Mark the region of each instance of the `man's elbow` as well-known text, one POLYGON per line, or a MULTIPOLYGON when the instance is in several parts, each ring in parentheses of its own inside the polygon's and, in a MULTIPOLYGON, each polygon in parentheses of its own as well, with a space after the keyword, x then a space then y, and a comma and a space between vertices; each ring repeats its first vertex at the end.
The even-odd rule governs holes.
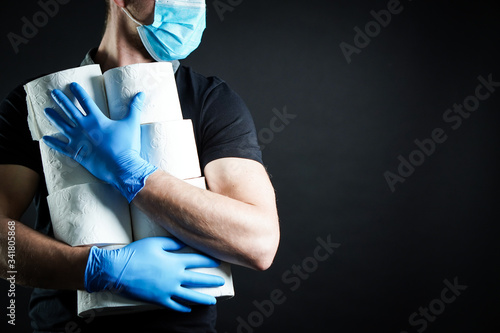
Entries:
POLYGON ((264 271, 271 267, 272 264, 274 260, 275 254, 274 252, 274 254, 264 255, 260 258, 255 260, 252 264, 252 268, 255 270, 260 271, 264 271))
POLYGON ((263 271, 267 270, 271 266, 274 261, 277 251, 279 244, 280 239, 280 235, 279 228, 276 226, 275 230, 269 231, 265 234, 261 236, 254 246, 251 257, 251 268, 258 271, 263 271))

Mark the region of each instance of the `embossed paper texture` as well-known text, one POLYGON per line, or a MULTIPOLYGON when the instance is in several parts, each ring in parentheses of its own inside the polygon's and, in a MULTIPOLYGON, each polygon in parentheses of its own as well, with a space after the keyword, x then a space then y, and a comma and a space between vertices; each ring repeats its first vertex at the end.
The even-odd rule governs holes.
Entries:
MULTIPOLYGON (((102 75, 99 65, 90 65, 67 70, 45 76, 26 84, 29 127, 34 140, 39 140, 43 167, 49 196, 47 198, 55 237, 73 246, 94 245, 109 249, 123 246, 135 240, 156 236, 170 236, 166 230, 151 220, 133 204, 129 205, 125 198, 112 186, 96 178, 76 162, 46 146, 40 139, 45 135, 61 136, 45 115, 43 110, 49 106, 69 121, 64 113, 51 98, 50 94, 53 89, 60 89, 79 107, 78 103, 68 88, 70 83, 78 82, 96 102, 104 114, 111 119, 117 120, 123 118, 133 97, 141 90, 146 95, 144 107, 141 111, 141 156, 162 170, 199 188, 206 189, 205 179, 201 175, 192 123, 190 119, 183 119, 171 63, 160 63, 138 64, 112 69, 102 75)), ((152 305, 126 299, 110 292, 88 293, 78 290, 78 312, 79 316, 92 315, 102 315, 152 309, 152 305)), ((222 276, 226 281, 226 285, 216 288, 197 288, 196 290, 218 297, 232 297, 234 293, 230 265, 223 262, 219 268, 197 269, 202 272, 222 276)), ((191 253, 196 250, 187 248, 191 253)))
POLYGON ((146 92, 144 104, 141 110, 141 124, 159 123, 183 119, 175 81, 171 64, 167 62, 156 63, 138 64, 112 69, 105 72, 103 76, 110 114, 110 119, 118 120, 123 118, 127 113, 130 102, 135 95, 140 92, 146 92))

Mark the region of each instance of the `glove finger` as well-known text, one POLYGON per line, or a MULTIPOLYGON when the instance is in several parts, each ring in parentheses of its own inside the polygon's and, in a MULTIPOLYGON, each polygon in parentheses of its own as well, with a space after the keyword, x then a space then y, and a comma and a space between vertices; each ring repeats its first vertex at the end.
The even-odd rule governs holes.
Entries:
POLYGON ((183 259, 186 266, 186 268, 199 268, 206 267, 208 268, 217 267, 220 265, 220 261, 210 258, 204 255, 193 253, 191 254, 181 254, 184 256, 183 259))
POLYGON ((51 95, 54 100, 64 112, 68 117, 75 125, 80 126, 84 117, 84 116, 81 112, 69 98, 61 91, 55 88, 51 93, 51 95))
POLYGON ((188 287, 206 287, 208 288, 213 287, 217 287, 221 286, 225 284, 225 279, 219 276, 202 273, 190 271, 185 271, 183 280, 182 285, 188 287))
POLYGON ((186 245, 176 239, 169 237, 156 237, 159 241, 161 244, 163 250, 166 251, 176 251, 182 249, 186 245))
POLYGON ((142 92, 138 92, 133 98, 130 103, 129 112, 124 119, 126 121, 131 121, 134 123, 139 123, 140 118, 140 114, 144 103, 145 98, 145 94, 142 92))
POLYGON ((63 134, 67 137, 70 137, 72 132, 73 127, 68 124, 54 109, 50 108, 46 108, 44 111, 46 116, 55 127, 63 134))
POLYGON ((189 312, 191 312, 191 308, 181 304, 170 298, 169 297, 163 305, 167 307, 176 311, 188 313, 189 312))
POLYGON ((188 302, 193 303, 205 305, 212 305, 216 304, 216 298, 210 295, 209 295, 202 293, 186 288, 179 288, 179 289, 175 295, 175 297, 176 297, 188 302))
POLYGON ((49 147, 62 154, 69 157, 72 157, 72 155, 68 150, 68 144, 63 142, 60 140, 51 136, 44 136, 43 138, 43 142, 49 147))
MULTIPOLYGON (((86 113, 88 117, 94 117, 100 120, 104 120, 103 114, 99 107, 95 103, 94 101, 78 83, 74 82, 70 84, 70 89, 86 113)), ((83 117, 83 115, 79 114, 83 117)))

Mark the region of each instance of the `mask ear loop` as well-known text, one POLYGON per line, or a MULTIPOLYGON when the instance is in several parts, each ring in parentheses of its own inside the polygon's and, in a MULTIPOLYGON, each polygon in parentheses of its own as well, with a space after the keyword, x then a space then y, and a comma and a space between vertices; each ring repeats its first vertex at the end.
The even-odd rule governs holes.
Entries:
POLYGON ((123 12, 125 12, 126 15, 135 23, 140 26, 143 26, 142 22, 141 24, 137 19, 135 19, 129 11, 123 7, 121 8, 123 12))

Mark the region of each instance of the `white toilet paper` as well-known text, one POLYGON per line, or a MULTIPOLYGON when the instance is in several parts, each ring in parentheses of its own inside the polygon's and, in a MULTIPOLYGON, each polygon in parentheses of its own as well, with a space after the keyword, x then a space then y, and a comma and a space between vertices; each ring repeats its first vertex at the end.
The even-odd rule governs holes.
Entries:
POLYGON ((95 177, 82 166, 71 158, 64 155, 50 148, 42 141, 39 142, 43 167, 48 193, 50 195, 66 188, 76 185, 91 183, 103 183, 95 177))
POLYGON ((134 64, 109 70, 103 74, 108 100, 108 104, 110 112, 110 118, 116 120, 122 119, 128 112, 131 99, 139 92, 145 92, 145 100, 141 112, 141 124, 179 120, 183 119, 177 91, 172 64, 168 62, 154 62, 156 63, 134 64))
POLYGON ((133 241, 128 202, 115 188, 108 184, 98 183, 91 183, 72 186, 52 194, 47 197, 54 233, 56 238, 72 246, 106 244, 127 244, 133 241))
POLYGON ((141 156, 150 163, 180 179, 186 179, 200 177, 201 173, 195 139, 191 120, 181 120, 141 125, 141 156))
POLYGON ((161 309, 161 307, 155 305, 129 299, 112 292, 101 292, 89 293, 85 291, 77 291, 77 312, 79 317, 89 317, 120 314, 153 310, 156 309, 161 309))
POLYGON ((103 79, 99 65, 90 65, 71 69, 59 72, 42 77, 28 83, 24 87, 27 93, 28 117, 28 123, 34 140, 40 140, 43 135, 51 135, 59 132, 50 122, 46 117, 44 113, 44 108, 52 108, 58 112, 61 116, 69 122, 69 119, 53 100, 50 93, 54 89, 62 90, 76 105, 79 105, 69 88, 69 84, 73 82, 79 83, 96 103, 105 115, 109 115, 103 85, 103 79))

